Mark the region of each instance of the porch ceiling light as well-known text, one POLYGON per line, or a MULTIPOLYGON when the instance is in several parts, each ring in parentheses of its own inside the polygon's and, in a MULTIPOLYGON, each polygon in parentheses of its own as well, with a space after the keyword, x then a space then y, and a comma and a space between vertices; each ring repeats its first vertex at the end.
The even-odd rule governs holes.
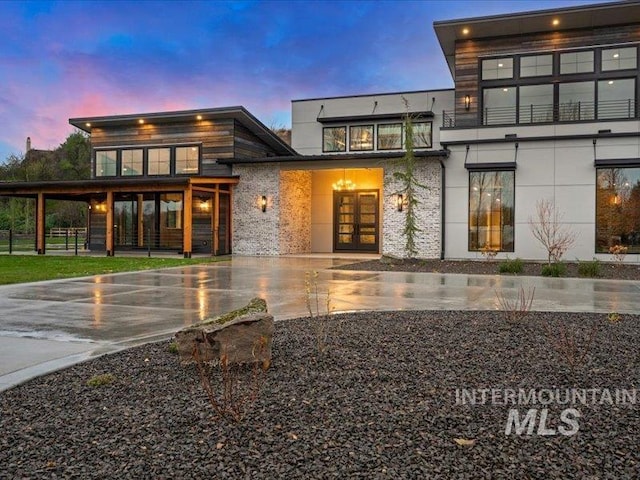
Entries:
POLYGON ((145 123, 144 119, 139 119, 138 122, 139 124, 143 124, 145 123))
POLYGON ((343 171, 343 178, 333 183, 332 187, 334 191, 355 190, 356 184, 350 180, 346 178, 346 168, 343 171))
POLYGON ((264 194, 260 199, 260 203, 261 209, 263 213, 266 212, 267 206, 267 198, 264 194))

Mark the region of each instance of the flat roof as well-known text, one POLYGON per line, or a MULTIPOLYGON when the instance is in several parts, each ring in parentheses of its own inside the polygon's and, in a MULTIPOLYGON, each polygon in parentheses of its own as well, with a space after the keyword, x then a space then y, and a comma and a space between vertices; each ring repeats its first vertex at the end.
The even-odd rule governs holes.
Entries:
POLYGON ((234 119, 243 125, 268 145, 272 147, 279 155, 294 155, 298 153, 241 105, 228 107, 162 112, 153 112, 106 116, 69 118, 69 123, 77 128, 91 134, 91 129, 98 126, 103 128, 136 125, 141 120, 145 123, 153 123, 157 124, 168 123, 182 123, 206 120, 234 119))
MULTIPOLYGON (((365 160, 396 159, 401 158, 407 153, 404 151, 392 151, 388 152, 346 153, 307 155, 299 155, 291 157, 278 157, 246 158, 220 159, 218 162, 222 164, 252 164, 271 163, 294 162, 333 162, 343 160, 365 160)), ((447 158, 450 152, 447 150, 416 150, 413 155, 418 158, 447 158)))
POLYGON ((532 11, 482 17, 464 18, 442 21, 434 21, 433 26, 453 77, 454 75, 455 42, 459 40, 477 39, 519 35, 543 32, 551 32, 587 28, 593 28, 620 25, 626 25, 640 22, 640 0, 628 0, 620 2, 601 3, 589 5, 532 11), (558 22, 555 26, 554 19, 558 22))

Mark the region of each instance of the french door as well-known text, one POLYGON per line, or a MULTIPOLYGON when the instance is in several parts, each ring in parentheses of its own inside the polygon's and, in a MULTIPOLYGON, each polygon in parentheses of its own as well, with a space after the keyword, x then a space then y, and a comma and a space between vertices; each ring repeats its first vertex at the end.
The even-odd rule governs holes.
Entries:
POLYGON ((378 190, 357 190, 353 191, 334 191, 334 251, 372 252, 377 253, 379 249, 379 211, 378 190))

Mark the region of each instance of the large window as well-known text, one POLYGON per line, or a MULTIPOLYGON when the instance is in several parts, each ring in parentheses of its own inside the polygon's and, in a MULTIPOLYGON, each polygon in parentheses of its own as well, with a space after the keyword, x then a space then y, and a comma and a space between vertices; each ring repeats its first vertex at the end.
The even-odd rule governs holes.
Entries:
POLYGON ((548 76, 553 74, 553 55, 549 54, 544 55, 524 56, 520 57, 520 77, 525 77, 548 76))
POLYGON ((199 171, 199 148, 196 146, 190 146, 188 147, 177 147, 175 150, 175 174, 197 174, 199 171))
POLYGON ((483 90, 483 124, 487 125, 498 124, 511 124, 515 123, 516 117, 516 87, 502 87, 498 88, 487 88, 483 90))
POLYGON ((560 74, 590 73, 594 71, 594 52, 590 50, 591 51, 574 52, 562 53, 560 56, 560 74))
POLYGON ((107 151, 96 151, 96 162, 95 177, 101 177, 116 176, 117 170, 117 150, 109 150, 107 151))
POLYGON ((346 127, 324 127, 323 130, 323 152, 346 152, 346 127))
POLYGON ((349 149, 352 151, 360 151, 373 150, 373 135, 374 129, 373 125, 366 125, 362 126, 351 126, 349 130, 349 149))
POLYGON ((148 151, 148 175, 170 175, 170 148, 150 148, 148 151))
POLYGON ((469 173, 470 178, 469 203, 469 251, 489 250, 514 252, 514 193, 515 171, 473 171, 469 173))
POLYGON ((617 118, 633 118, 635 114, 635 79, 617 79, 615 80, 606 80, 598 82, 598 106, 597 111, 598 119, 617 118))
POLYGON ((182 201, 182 194, 178 193, 160 194, 160 224, 165 228, 178 229, 182 228, 182 212, 183 208, 182 201))
POLYGON ((377 150, 385 150, 402 149, 402 135, 403 127, 401 123, 396 123, 392 124, 382 124, 378 125, 377 150))
POLYGON ((123 150, 121 154, 121 176, 137 176, 143 174, 143 149, 133 149, 131 150, 123 150))
POLYGON ((513 78, 513 59, 509 57, 484 60, 482 62, 482 79, 485 80, 506 79, 513 78))
POLYGON ((559 121, 565 121, 589 120, 594 118, 594 102, 595 86, 593 81, 587 82, 577 82, 563 83, 559 85, 559 121))
POLYGON ((524 86, 519 87, 519 123, 528 123, 553 122, 553 85, 549 84, 542 85, 524 86))
POLYGON ((640 253, 640 166, 631 168, 602 168, 597 170, 596 201, 596 252, 601 253, 609 253, 612 246, 621 245, 628 248, 628 253, 640 253))
POLYGON ((431 127, 431 122, 412 122, 413 136, 413 144, 414 148, 430 148, 432 144, 431 127))
POLYGON ((625 48, 603 49, 601 55, 601 67, 603 71, 607 71, 631 69, 637 68, 637 47, 627 47, 625 48))

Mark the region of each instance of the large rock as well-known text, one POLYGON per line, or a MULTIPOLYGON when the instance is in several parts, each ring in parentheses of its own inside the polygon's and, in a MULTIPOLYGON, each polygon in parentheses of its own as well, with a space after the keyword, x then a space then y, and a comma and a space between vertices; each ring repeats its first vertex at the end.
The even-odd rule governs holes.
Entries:
POLYGON ((266 368, 270 364, 272 340, 274 328, 273 317, 267 313, 266 301, 259 298, 254 298, 244 307, 186 328, 176 333, 175 337, 180 357, 182 361, 187 363, 194 362, 196 352, 202 362, 218 362, 224 354, 228 362, 241 364, 259 362, 266 368))

